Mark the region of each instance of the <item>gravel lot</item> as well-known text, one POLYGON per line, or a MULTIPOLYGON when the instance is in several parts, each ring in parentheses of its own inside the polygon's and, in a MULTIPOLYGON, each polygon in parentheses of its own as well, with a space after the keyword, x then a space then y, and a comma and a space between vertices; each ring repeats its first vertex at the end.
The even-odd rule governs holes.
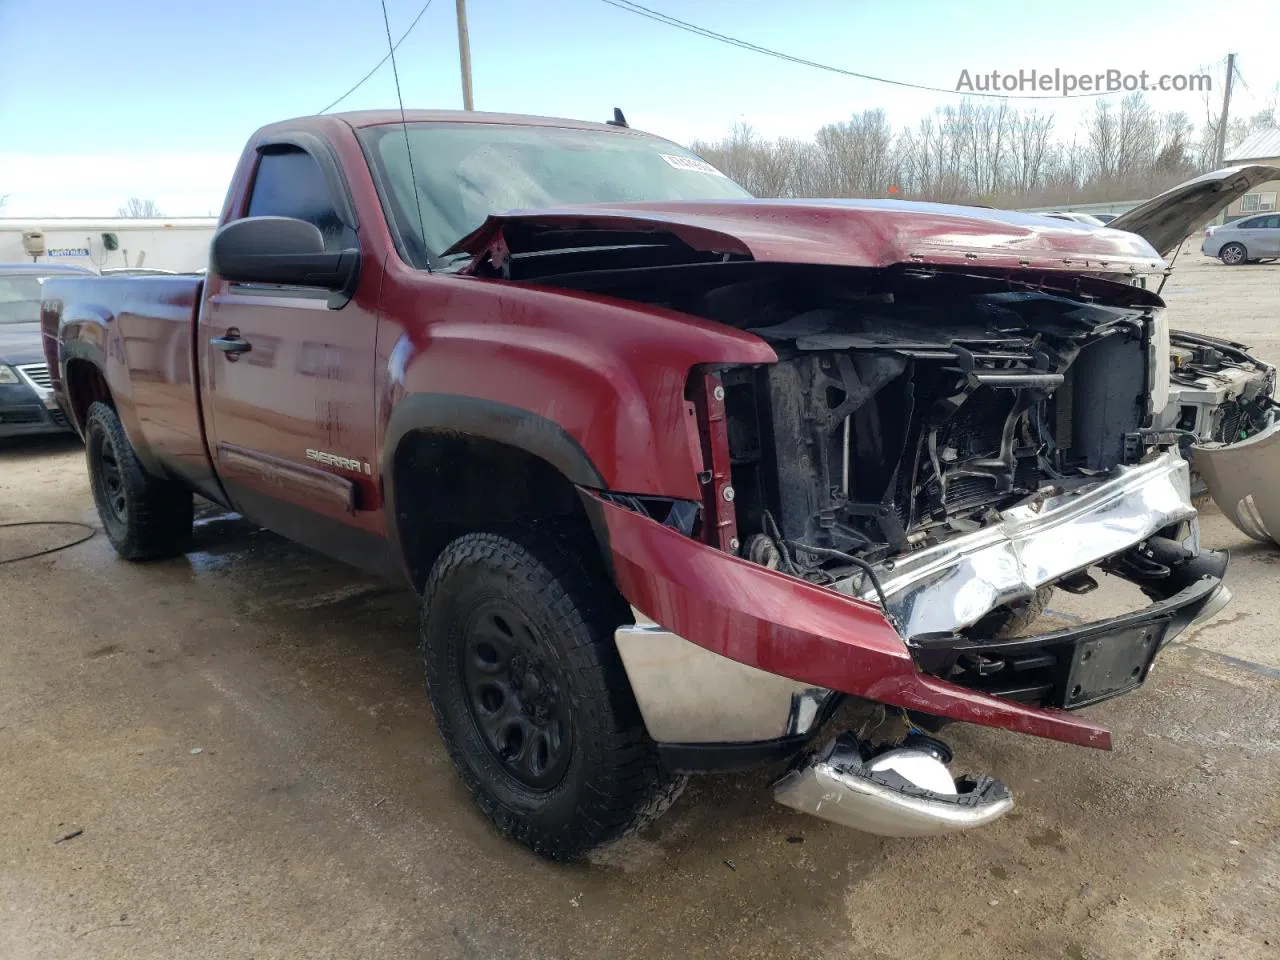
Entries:
MULTIPOLYGON (((1016 791, 1019 808, 990 829, 940 840, 885 840, 843 830, 772 804, 763 774, 700 779, 651 831, 582 865, 552 866, 496 837, 465 796, 434 733, 416 661, 415 598, 226 516, 204 515, 196 551, 181 559, 137 566, 117 560, 103 536, 46 557, 0 566, 0 958, 354 957, 797 957, 1280 958, 1280 598, 1280 551, 1250 543, 1211 508, 1204 518, 1206 541, 1232 550, 1233 605, 1166 653, 1145 689, 1089 711, 1114 729, 1116 749, 1108 754, 972 727, 948 731, 962 767, 994 771, 1016 791)), ((1280 265, 1227 268, 1202 258, 1190 243, 1165 291, 1176 326, 1241 339, 1280 361, 1280 265)), ((0 521, 73 519, 96 524, 78 442, 0 442, 0 521)), ((0 559, 68 536, 66 529, 0 530, 0 559)), ((1123 601, 1116 584, 1085 599, 1093 611, 1123 601)))

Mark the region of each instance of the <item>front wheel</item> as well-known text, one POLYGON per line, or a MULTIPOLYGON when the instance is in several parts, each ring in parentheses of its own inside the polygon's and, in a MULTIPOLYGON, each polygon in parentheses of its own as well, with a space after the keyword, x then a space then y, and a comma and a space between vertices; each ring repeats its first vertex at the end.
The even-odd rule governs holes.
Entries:
POLYGON ((432 568, 424 598, 422 638, 427 688, 441 734, 457 771, 479 806, 500 831, 552 859, 570 859, 642 826, 665 811, 679 794, 685 780, 666 771, 645 728, 612 639, 621 612, 610 583, 589 571, 568 544, 547 536, 514 539, 487 533, 466 534, 446 547, 432 568))
POLYGON ((1240 265, 1247 262, 1247 252, 1244 246, 1239 243, 1228 243, 1220 250, 1219 257, 1225 265, 1240 265))
POLYGON ((1043 615, 1054 593, 1053 586, 1043 586, 1038 588, 1030 599, 992 611, 976 623, 973 629, 978 636, 996 638, 1006 638, 1019 636, 1043 615))
POLYGON ((108 404, 97 400, 88 409, 85 428, 86 460, 95 504, 106 534, 116 551, 125 559, 136 560, 164 557, 182 553, 190 543, 193 520, 193 500, 190 492, 175 482, 147 474, 139 462, 116 411, 108 404))

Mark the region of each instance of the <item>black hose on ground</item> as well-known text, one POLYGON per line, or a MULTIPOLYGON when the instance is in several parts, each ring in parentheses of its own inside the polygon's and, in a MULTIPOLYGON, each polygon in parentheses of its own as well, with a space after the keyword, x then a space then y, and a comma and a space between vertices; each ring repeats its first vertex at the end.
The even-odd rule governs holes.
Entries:
POLYGON ((0 559, 0 565, 31 559, 50 554, 82 543, 93 537, 96 531, 90 525, 72 521, 18 521, 0 523, 0 529, 7 528, 38 526, 68 526, 80 528, 86 532, 77 539, 52 547, 19 556, 0 559))

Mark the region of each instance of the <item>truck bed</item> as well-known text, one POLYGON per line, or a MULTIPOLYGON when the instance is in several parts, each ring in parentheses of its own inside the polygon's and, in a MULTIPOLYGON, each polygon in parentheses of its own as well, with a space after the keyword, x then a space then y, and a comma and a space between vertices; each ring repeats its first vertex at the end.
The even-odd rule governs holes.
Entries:
MULTIPOLYGON (((56 388, 61 391, 61 378, 78 376, 76 364, 99 358, 113 399, 140 459, 151 469, 158 467, 204 486, 211 476, 199 403, 193 338, 204 280, 198 275, 52 278, 43 289, 42 328, 45 350, 56 388)), ((82 430, 85 410, 67 411, 82 430)))

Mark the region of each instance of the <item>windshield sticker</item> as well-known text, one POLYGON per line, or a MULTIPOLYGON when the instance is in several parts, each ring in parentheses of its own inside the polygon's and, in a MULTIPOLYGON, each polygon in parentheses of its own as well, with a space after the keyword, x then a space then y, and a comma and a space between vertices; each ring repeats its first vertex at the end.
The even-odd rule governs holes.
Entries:
POLYGON ((722 177, 727 176, 710 164, 698 158, 664 154, 659 155, 671 166, 677 169, 702 173, 722 177))

